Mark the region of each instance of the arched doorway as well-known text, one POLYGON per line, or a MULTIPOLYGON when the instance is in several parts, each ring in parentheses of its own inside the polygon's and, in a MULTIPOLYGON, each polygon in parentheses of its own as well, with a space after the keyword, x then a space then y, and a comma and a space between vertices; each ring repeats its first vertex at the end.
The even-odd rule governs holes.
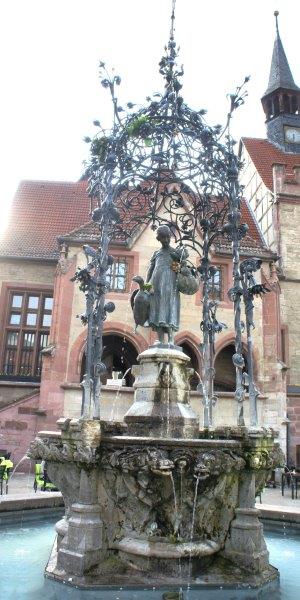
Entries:
MULTIPOLYGON (((128 369, 138 362, 137 360, 138 352, 134 345, 127 338, 114 334, 107 334, 103 336, 103 352, 102 359, 107 369, 107 373, 101 377, 102 384, 106 384, 107 379, 112 377, 112 372, 117 371, 125 375, 126 386, 132 387, 134 379, 130 370, 127 374, 128 369)), ((86 364, 86 357, 84 353, 81 368, 81 382, 85 372, 86 364)))
MULTIPOLYGON (((232 357, 235 352, 235 348, 233 344, 229 344, 222 349, 218 354, 215 360, 214 369, 215 367, 215 379, 214 386, 216 391, 223 391, 230 392, 235 390, 236 382, 236 370, 234 364, 233 366, 232 357)), ((247 357, 243 351, 243 355, 245 363, 244 371, 247 371, 248 367, 247 362, 247 357)))
MULTIPOLYGON (((182 342, 180 342, 180 346, 185 354, 189 356, 190 360, 189 367, 193 368, 196 372, 199 372, 199 360, 197 355, 193 347, 186 341, 182 342)), ((190 380, 190 389, 195 391, 196 390, 199 383, 199 378, 197 375, 193 375, 190 380)))

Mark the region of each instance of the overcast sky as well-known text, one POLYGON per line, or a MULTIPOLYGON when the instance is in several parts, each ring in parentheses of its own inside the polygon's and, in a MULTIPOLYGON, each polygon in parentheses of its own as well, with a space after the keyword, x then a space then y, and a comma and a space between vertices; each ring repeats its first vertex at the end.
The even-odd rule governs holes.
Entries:
MULTIPOLYGON (((93 133, 92 120, 97 119, 109 126, 110 108, 107 92, 99 85, 98 64, 100 59, 115 67, 116 73, 121 75, 120 102, 133 101, 143 102, 146 96, 163 88, 157 66, 168 38, 170 22, 171 0, 11 0, 0 3, 1 108, 0 112, 1 220, 21 179, 77 180, 82 172, 82 162, 88 152, 82 138, 93 133)), ((296 83, 300 84, 299 54, 300 50, 299 24, 300 20, 300 0, 177 0, 176 13, 176 39, 181 48, 180 57, 185 69, 183 96, 193 108, 207 108, 207 122, 214 124, 225 121, 227 106, 226 94, 232 92, 247 74, 252 77, 248 85, 249 95, 246 104, 236 113, 233 132, 237 139, 242 136, 265 137, 264 119, 260 99, 267 85, 275 32, 274 10, 280 10, 279 25, 281 36, 296 83)))

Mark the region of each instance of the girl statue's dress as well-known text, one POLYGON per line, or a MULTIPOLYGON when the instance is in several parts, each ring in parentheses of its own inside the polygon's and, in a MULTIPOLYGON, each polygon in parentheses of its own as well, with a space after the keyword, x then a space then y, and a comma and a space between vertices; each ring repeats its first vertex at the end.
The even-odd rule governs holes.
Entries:
POLYGON ((172 265, 176 251, 169 246, 163 247, 154 253, 151 259, 147 279, 152 285, 152 293, 150 297, 150 309, 149 324, 152 329, 156 331, 160 328, 166 330, 171 330, 176 331, 179 329, 180 309, 180 296, 177 287, 177 273, 172 269, 172 265))

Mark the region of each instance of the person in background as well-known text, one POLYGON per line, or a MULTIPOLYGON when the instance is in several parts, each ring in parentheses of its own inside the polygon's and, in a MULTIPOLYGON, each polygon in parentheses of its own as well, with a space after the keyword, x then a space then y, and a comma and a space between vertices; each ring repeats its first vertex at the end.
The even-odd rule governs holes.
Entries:
POLYGON ((10 459, 10 455, 12 455, 8 452, 7 451, 4 455, 0 456, 0 467, 4 467, 5 469, 4 471, 2 480, 6 482, 6 494, 8 490, 8 480, 11 472, 13 468, 13 463, 10 459))
POLYGON ((10 459, 11 453, 7 452, 6 452, 4 456, 0 457, 0 466, 4 466, 6 467, 6 471, 5 473, 6 477, 4 478, 8 478, 13 468, 13 463, 10 459))

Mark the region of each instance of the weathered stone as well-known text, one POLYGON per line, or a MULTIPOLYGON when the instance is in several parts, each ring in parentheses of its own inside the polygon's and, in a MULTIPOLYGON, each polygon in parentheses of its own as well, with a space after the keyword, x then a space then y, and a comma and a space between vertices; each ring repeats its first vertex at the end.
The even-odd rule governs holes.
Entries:
POLYGON ((187 365, 191 359, 180 350, 157 345, 149 348, 137 357, 141 365, 136 367, 134 372, 136 377, 134 385, 135 391, 133 404, 127 412, 124 418, 129 434, 140 436, 148 435, 150 430, 153 436, 164 436, 174 438, 189 438, 198 437, 199 422, 197 417, 190 405, 189 394, 190 389, 189 379, 193 371, 187 365))
POLYGON ((50 477, 62 491, 66 506, 66 518, 57 524, 58 541, 57 554, 52 561, 51 572, 57 577, 65 580, 70 577, 80 584, 94 572, 95 581, 110 583, 109 561, 113 555, 118 562, 118 580, 120 584, 135 577, 139 573, 139 583, 157 577, 164 581, 193 579, 203 573, 209 578, 222 555, 230 561, 226 565, 234 564, 233 570, 239 568, 246 578, 256 577, 256 581, 264 581, 267 575, 273 579, 277 573, 269 567, 268 556, 257 511, 254 507, 255 488, 266 479, 269 467, 274 466, 279 457, 269 430, 235 430, 233 439, 198 439, 145 438, 121 436, 107 436, 102 439, 90 462, 82 462, 82 454, 77 458, 73 447, 73 458, 70 462, 68 452, 63 452, 63 444, 72 447, 72 437, 76 449, 81 444, 88 455, 90 449, 86 441, 87 422, 81 424, 81 441, 68 425, 61 434, 41 433, 35 451, 47 448, 53 459, 47 463, 50 477), (178 559, 182 565, 180 578, 178 572, 178 559))
POLYGON ((264 571, 269 566, 269 554, 263 536, 263 528, 258 518, 259 512, 255 507, 255 473, 252 471, 245 471, 241 476, 239 491, 239 502, 238 506, 235 510, 235 518, 232 522, 230 528, 230 534, 226 540, 224 556, 245 569, 257 573, 264 571))
POLYGON ((79 493, 79 502, 73 503, 71 506, 66 533, 59 546, 57 561, 58 567, 63 569, 68 573, 82 576, 91 567, 95 565, 100 561, 103 554, 102 533, 102 529, 103 525, 100 516, 100 507, 98 503, 97 492, 97 474, 95 470, 89 473, 81 469, 79 493))

